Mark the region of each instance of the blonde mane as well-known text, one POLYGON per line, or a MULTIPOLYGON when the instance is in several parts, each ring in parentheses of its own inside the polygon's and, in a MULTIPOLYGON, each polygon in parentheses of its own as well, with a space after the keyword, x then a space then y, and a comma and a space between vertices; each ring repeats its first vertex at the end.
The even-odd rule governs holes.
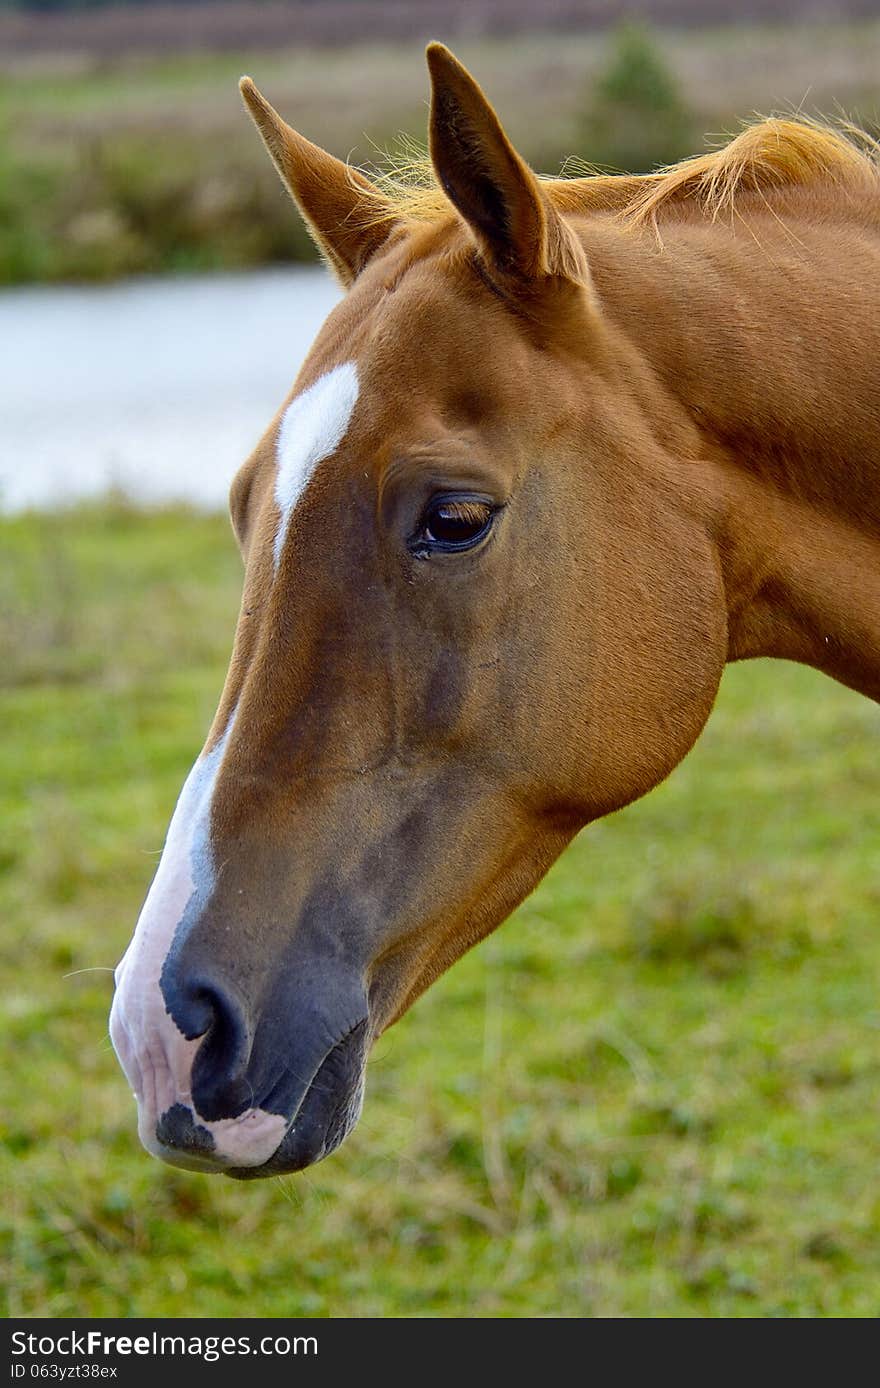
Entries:
MULTIPOLYGON (((539 177, 541 184, 554 206, 563 213, 616 212, 625 226, 655 226, 662 212, 690 203, 710 219, 735 211, 739 196, 753 192, 766 196, 777 190, 826 184, 845 190, 880 192, 880 142, 853 124, 843 122, 837 127, 811 120, 773 117, 748 125, 724 146, 645 175, 613 174, 591 171, 577 177, 539 177)), ((423 223, 444 221, 455 215, 454 209, 436 180, 429 158, 408 143, 400 153, 387 156, 390 167, 375 176, 377 222, 387 220, 390 205, 394 216, 423 223)))

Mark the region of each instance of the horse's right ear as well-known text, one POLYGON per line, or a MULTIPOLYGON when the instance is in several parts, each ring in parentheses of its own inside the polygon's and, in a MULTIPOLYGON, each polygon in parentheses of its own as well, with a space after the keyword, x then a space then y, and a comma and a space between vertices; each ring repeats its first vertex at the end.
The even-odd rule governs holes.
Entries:
POLYGON ((522 287, 554 277, 584 283, 590 278, 583 250, 548 199, 540 182, 509 141, 492 106, 474 79, 443 44, 431 43, 426 52, 432 83, 429 151, 441 187, 474 234, 488 268, 498 279, 519 281, 522 287))
POLYGON ((297 204, 318 247, 345 287, 349 287, 371 257, 385 241, 395 221, 390 204, 385 203, 375 187, 363 175, 303 137, 287 125, 257 89, 249 77, 242 77, 239 86, 246 106, 286 187, 297 204))

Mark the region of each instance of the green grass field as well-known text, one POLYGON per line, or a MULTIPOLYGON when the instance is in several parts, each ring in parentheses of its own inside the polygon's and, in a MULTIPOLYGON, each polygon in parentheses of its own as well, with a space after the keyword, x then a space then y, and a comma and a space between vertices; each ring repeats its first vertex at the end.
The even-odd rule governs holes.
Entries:
POLYGON ((18 1316, 875 1316, 880 1308, 880 1125, 880 1030, 877 844, 880 837, 880 718, 877 707, 801 668, 761 663, 729 670, 710 728, 688 761, 647 800, 584 832, 517 916, 457 966, 376 1047, 362 1124, 339 1153, 302 1175, 247 1186, 163 1168, 138 1147, 133 1101, 106 1038, 111 973, 129 937, 181 781, 199 747, 219 691, 236 611, 240 565, 224 519, 173 511, 145 514, 116 504, 0 522, 0 742, 3 1065, 0 1072, 2 1265, 7 1314, 18 1316))

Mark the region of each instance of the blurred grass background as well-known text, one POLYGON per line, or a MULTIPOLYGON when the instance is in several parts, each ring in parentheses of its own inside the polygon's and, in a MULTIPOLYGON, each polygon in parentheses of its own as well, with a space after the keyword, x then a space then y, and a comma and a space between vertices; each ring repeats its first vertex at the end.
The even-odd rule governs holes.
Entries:
MULTIPOLYGON (((312 247, 240 105, 236 78, 247 70, 292 123, 341 157, 374 164, 401 133, 424 138, 428 85, 422 53, 424 36, 451 38, 490 94, 517 145, 541 172, 557 173, 569 155, 603 166, 641 171, 703 149, 707 132, 719 139, 753 114, 778 109, 832 115, 842 111, 873 129, 880 123, 880 21, 876 6, 813 5, 811 24, 736 24, 737 7, 721 3, 684 5, 690 26, 652 31, 647 22, 540 33, 539 20, 553 18, 554 7, 486 5, 485 30, 496 9, 509 20, 496 34, 443 28, 447 4, 408 7, 417 37, 383 38, 393 6, 338 0, 334 6, 291 5, 288 46, 260 48, 259 37, 279 5, 181 7, 182 14, 159 7, 163 25, 155 33, 143 20, 151 11, 112 12, 130 25, 119 32, 99 12, 68 16, 58 37, 43 16, 0 15, 0 282, 111 278, 120 274, 245 266, 313 257, 312 247), (251 37, 243 48, 203 51, 185 42, 185 14, 201 16, 206 44, 211 37, 210 15, 231 10, 249 12, 251 37), (326 22, 337 12, 348 15, 348 27, 326 22), (853 10, 868 17, 840 19, 853 10)), ((773 18, 779 8, 771 3, 756 7, 773 18)), ((213 36, 218 44, 227 34, 219 23, 213 36)), ((622 8, 603 5, 606 20, 622 8)))
MULTIPOLYGON (((671 780, 641 803, 587 830, 511 922, 453 969, 376 1048, 363 1123, 339 1153, 303 1175, 245 1186, 164 1168, 139 1149, 133 1104, 106 1037, 112 975, 155 867, 175 797, 211 718, 225 668, 239 598, 240 566, 225 519, 180 509, 146 511, 115 497, 70 510, 0 517, 0 1007, 5 1045, 0 1077, 0 1276, 7 1315, 648 1316, 875 1316, 880 1300, 877 1095, 880 1078, 876 847, 880 822, 880 716, 874 705, 802 668, 762 662, 729 670, 707 734, 671 780)), ((324 29, 292 47, 262 39, 250 6, 232 6, 223 44, 198 42, 190 7, 175 7, 163 40, 127 13, 73 17, 0 12, 0 279, 8 283, 253 264, 310 256, 310 246, 240 108, 234 80, 248 69, 289 119, 340 155, 367 161, 400 130, 424 134, 427 88, 419 34, 393 30, 402 8, 352 3, 307 7, 324 29), (90 39, 51 40, 60 21, 95 26, 90 39)), ((559 0, 556 27, 539 33, 522 4, 512 28, 431 23, 477 72, 519 145, 540 169, 553 173, 567 155, 637 169, 701 148, 702 137, 774 106, 847 113, 876 126, 880 88, 880 20, 870 5, 816 7, 822 18, 799 25, 779 6, 756 6, 767 22, 737 27, 724 4, 646 7, 687 18, 674 28, 571 25, 559 0)))

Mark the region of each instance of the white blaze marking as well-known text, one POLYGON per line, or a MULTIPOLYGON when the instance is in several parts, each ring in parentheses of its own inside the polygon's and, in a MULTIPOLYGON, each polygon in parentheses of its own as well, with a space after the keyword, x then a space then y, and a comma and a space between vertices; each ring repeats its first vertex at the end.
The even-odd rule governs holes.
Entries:
MULTIPOLYGON (((237 1165, 262 1165, 278 1148, 288 1126, 283 1116, 252 1108, 232 1120, 207 1121, 198 1114, 191 1095, 191 1067, 201 1039, 186 1040, 167 1009, 160 985, 162 969, 177 929, 188 910, 194 918, 209 899, 216 875, 209 833, 213 791, 234 720, 233 714, 222 737, 194 766, 179 797, 158 868, 129 947, 115 974, 117 986, 110 1018, 111 1037, 118 1056, 138 1100, 140 1138, 149 1151, 179 1163, 216 1170, 216 1162, 165 1151, 156 1138, 156 1121, 174 1104, 181 1103, 193 1110, 195 1121, 213 1135, 217 1161, 237 1165)), ((277 443, 278 469, 274 494, 281 514, 274 544, 274 561, 277 570, 294 508, 319 463, 336 451, 346 434, 358 396, 356 364, 348 361, 326 374, 290 403, 282 418, 277 443)))
POLYGON ((355 362, 347 362, 327 373, 291 402, 282 418, 277 443, 278 469, 275 486, 275 498, 281 513, 274 549, 274 563, 277 570, 293 510, 319 463, 334 453, 345 437, 358 396, 358 378, 355 362))
MULTIPOLYGON (((111 1040, 138 1102, 140 1140, 153 1155, 169 1157, 156 1138, 156 1122, 169 1107, 180 1102, 195 1111, 195 1121, 214 1135, 216 1157, 236 1165, 262 1165, 278 1147, 287 1127, 283 1116, 252 1109, 233 1119, 207 1122, 194 1109, 191 1092, 191 1066, 201 1040, 186 1040, 168 1011, 160 986, 161 972, 177 928, 191 900, 195 907, 208 900, 214 880, 214 864, 210 841, 210 814, 214 787, 235 718, 234 712, 224 733, 211 750, 198 758, 182 789, 169 829, 160 862, 129 946, 116 971, 116 987, 110 1019, 111 1040)), ((180 1153, 180 1162, 198 1167, 210 1164, 180 1153)))

